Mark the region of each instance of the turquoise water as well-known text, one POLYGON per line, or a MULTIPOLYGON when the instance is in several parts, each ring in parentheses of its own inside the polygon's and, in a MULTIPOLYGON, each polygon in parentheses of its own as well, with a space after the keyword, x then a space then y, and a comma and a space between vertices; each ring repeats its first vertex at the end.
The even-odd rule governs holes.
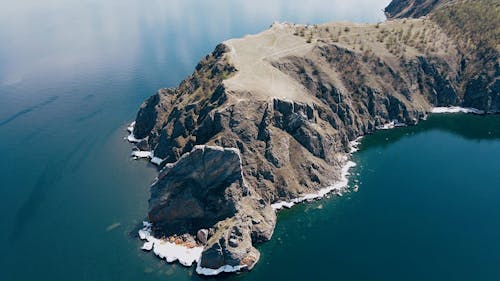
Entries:
MULTIPOLYGON (((105 1, 22 0, 3 3, 0 18, 0 176, 0 280, 183 280, 198 279, 191 269, 165 263, 139 249, 141 244, 136 237, 136 228, 147 213, 148 187, 156 175, 155 168, 143 161, 131 161, 129 155, 131 146, 123 140, 126 124, 133 119, 140 103, 158 88, 174 86, 193 70, 199 59, 212 50, 218 42, 262 30, 275 20, 314 23, 335 20, 375 22, 383 18, 380 10, 389 2, 368 0, 346 1, 223 1, 105 1)), ((281 212, 274 240, 259 247, 263 257, 252 273, 222 277, 232 280, 335 278, 339 280, 499 280, 500 274, 496 267, 500 260, 500 244, 494 239, 500 235, 499 211, 500 163, 499 117, 456 116, 433 117, 421 126, 379 133, 365 139, 360 153, 356 155, 359 191, 340 198, 332 198, 281 212)))
POLYGON ((354 159, 359 165, 352 171, 351 186, 358 182, 359 189, 340 198, 328 199, 281 212, 273 241, 261 247, 264 258, 253 273, 240 279, 245 280, 261 280, 271 272, 278 272, 281 280, 327 279, 338 280, 500 280, 500 242, 500 208, 498 204, 500 197, 500 116, 481 117, 466 115, 434 116, 417 127, 405 128, 379 132, 364 139, 354 159))

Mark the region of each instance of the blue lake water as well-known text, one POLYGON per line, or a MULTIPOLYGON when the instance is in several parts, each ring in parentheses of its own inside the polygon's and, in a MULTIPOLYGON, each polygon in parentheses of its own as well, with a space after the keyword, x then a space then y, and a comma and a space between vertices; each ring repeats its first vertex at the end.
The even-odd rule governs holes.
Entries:
MULTIPOLYGON (((170 265, 139 249, 141 244, 135 237, 135 228, 146 215, 149 186, 156 174, 156 169, 143 161, 134 161, 129 158, 131 146, 123 140, 127 123, 133 120, 140 103, 159 88, 175 86, 193 70, 198 60, 213 49, 219 41, 265 30, 274 20, 310 23, 345 20, 376 23, 384 18, 381 10, 389 1, 358 0, 354 1, 245 1, 241 0, 187 1, 106 1, 20 0, 3 3, 0 13, 0 209, 0 280, 183 280, 198 279, 193 270, 176 264, 170 265)), ((360 182, 360 189, 341 198, 332 198, 281 212, 273 241, 259 246, 262 253, 261 261, 252 272, 222 277, 232 280, 303 280, 309 278, 351 280, 500 280, 500 243, 497 239, 500 235, 500 117, 455 116, 435 116, 420 126, 378 133, 365 139, 355 159, 359 164, 352 179, 360 182)))

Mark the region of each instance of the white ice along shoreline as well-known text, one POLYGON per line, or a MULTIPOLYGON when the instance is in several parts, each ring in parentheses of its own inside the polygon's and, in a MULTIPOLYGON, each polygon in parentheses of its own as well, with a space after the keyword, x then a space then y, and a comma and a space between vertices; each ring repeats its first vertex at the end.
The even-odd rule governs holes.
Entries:
POLYGON ((392 129, 398 127, 405 127, 406 125, 406 124, 401 122, 397 120, 394 120, 390 122, 382 125, 376 126, 376 129, 381 130, 387 130, 392 129))
MULTIPOLYGON (((348 183, 349 170, 357 164, 346 159, 346 162, 342 168, 340 181, 331 186, 319 190, 317 193, 307 194, 287 202, 282 201, 272 204, 273 209, 278 210, 285 208, 290 208, 296 204, 306 201, 310 201, 322 198, 329 193, 335 191, 340 195, 343 190, 347 187, 348 183)), ((469 113, 483 115, 485 111, 474 108, 468 108, 453 106, 451 107, 435 107, 431 109, 431 113, 469 113)), ((388 130, 393 128, 406 126, 406 124, 396 120, 390 122, 376 127, 379 130, 388 130)), ((350 142, 350 155, 358 150, 359 141, 363 137, 360 137, 355 140, 350 142)))
MULTIPOLYGON (((285 201, 276 202, 271 205, 274 210, 279 210, 285 208, 290 208, 295 205, 302 202, 307 201, 311 201, 323 198, 326 195, 334 191, 339 195, 342 195, 342 191, 344 191, 348 185, 348 177, 350 174, 349 170, 357 165, 355 162, 348 160, 348 156, 344 156, 345 163, 342 167, 341 172, 341 176, 339 181, 332 185, 321 189, 315 193, 306 194, 300 197, 291 200, 287 202, 285 201)), ((349 148, 349 155, 350 155, 358 150, 358 146, 362 137, 358 137, 358 138, 350 142, 349 148)))
POLYGON ((469 113, 481 115, 485 114, 485 111, 474 108, 467 108, 455 106, 450 106, 452 107, 435 107, 431 109, 431 113, 439 114, 444 113, 469 113))
POLYGON ((132 157, 135 159, 146 158, 150 158, 150 162, 158 166, 160 166, 164 160, 164 159, 154 156, 154 151, 146 151, 134 150, 136 151, 132 151, 131 156, 132 157))
MULTIPOLYGON (((156 238, 151 234, 151 223, 147 222, 143 222, 144 229, 139 230, 139 238, 146 241, 141 248, 146 251, 153 251, 155 255, 162 259, 164 259, 169 263, 177 261, 181 264, 189 267, 195 262, 197 263, 196 272, 201 275, 213 276, 225 272, 235 272, 239 271, 245 267, 245 265, 232 266, 226 265, 216 269, 206 268, 201 267, 200 263, 201 257, 204 247, 200 246, 190 248, 183 245, 178 245, 162 239, 156 238)), ((283 201, 275 203, 271 205, 274 210, 279 210, 283 208, 290 208, 295 205, 302 202, 307 201, 317 200, 334 191, 341 195, 348 185, 349 170, 357 165, 355 162, 348 160, 350 158, 345 154, 344 159, 345 163, 342 167, 340 180, 331 186, 321 189, 316 193, 306 194, 298 198, 293 199, 288 202, 283 201)), ((485 112, 481 110, 473 108, 453 107, 435 107, 431 109, 431 113, 462 113, 485 114, 485 112)), ((154 151, 132 151, 132 157, 136 158, 150 158, 152 163, 159 165, 163 162, 163 159, 154 156, 154 151)), ((398 127, 406 126, 406 124, 394 120, 390 122, 377 127, 377 129, 386 130, 398 127)), ((127 129, 130 133, 127 140, 133 143, 137 143, 145 139, 136 139, 133 133, 135 122, 132 122, 127 129)), ((358 138, 350 142, 349 155, 357 151, 359 143, 362 137, 358 138)))
MULTIPOLYGON (((436 107, 432 108, 430 112, 433 113, 437 114, 448 113, 470 113, 475 114, 482 115, 486 113, 485 111, 474 108, 468 108, 455 106, 451 106, 449 107, 436 107)), ((392 129, 398 127, 403 127, 407 126, 406 124, 395 119, 388 123, 377 126, 376 127, 377 130, 387 130, 392 129)), ((426 117, 424 117, 425 121, 426 117)))
POLYGON ((228 273, 240 271, 242 269, 246 267, 246 265, 240 265, 236 266, 226 265, 222 266, 217 269, 205 268, 201 267, 199 261, 196 268, 196 272, 201 275, 212 276, 217 275, 221 273, 228 273))
POLYGON ((134 136, 133 132, 135 125, 136 122, 134 121, 127 127, 127 131, 131 134, 128 135, 127 140, 132 143, 138 143, 145 139, 138 139, 134 136))
POLYGON ((151 235, 151 230, 152 224, 148 222, 143 222, 144 229, 139 230, 139 235, 140 239, 146 241, 141 249, 148 251, 153 250, 154 254, 170 263, 178 260, 182 265, 187 266, 191 266, 195 262, 199 261, 203 248, 202 246, 190 248, 182 245, 178 245, 165 240, 156 238, 151 235))
POLYGON ((143 245, 141 249, 148 251, 152 250, 155 255, 162 259, 164 259, 169 263, 177 261, 184 266, 189 267, 195 262, 197 263, 196 272, 201 275, 213 276, 224 272, 229 273, 238 271, 247 266, 245 265, 232 266, 230 265, 225 265, 215 269, 201 267, 200 264, 201 257, 204 247, 200 246, 190 248, 183 245, 179 245, 162 239, 155 238, 151 233, 152 224, 148 222, 143 222, 143 228, 138 231, 140 239, 146 241, 143 245))
MULTIPOLYGON (((157 157, 154 156, 154 151, 148 151, 134 150, 136 151, 132 151, 131 155, 134 159, 145 158, 150 158, 150 162, 158 166, 160 166, 164 160, 164 159, 157 157)), ((135 125, 135 121, 134 121, 127 127, 127 131, 130 133, 127 137, 126 139, 130 142, 132 143, 136 143, 141 142, 141 141, 146 139, 147 138, 142 139, 138 139, 134 136, 133 132, 135 125)))

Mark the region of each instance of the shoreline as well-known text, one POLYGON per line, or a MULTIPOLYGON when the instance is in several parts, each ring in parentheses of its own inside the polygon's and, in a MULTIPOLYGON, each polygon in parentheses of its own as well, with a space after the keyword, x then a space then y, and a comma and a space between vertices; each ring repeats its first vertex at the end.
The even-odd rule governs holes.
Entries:
POLYGON ((342 196, 342 192, 346 190, 349 183, 350 169, 356 166, 357 164, 349 159, 352 155, 352 154, 358 151, 358 147, 363 136, 357 138, 349 143, 349 153, 342 156, 344 163, 341 167, 340 179, 334 184, 319 190, 315 193, 309 193, 297 198, 293 199, 289 201, 281 201, 271 204, 271 207, 276 211, 286 208, 288 209, 292 207, 297 204, 305 202, 309 202, 321 199, 327 195, 335 191, 337 195, 342 196))
POLYGON ((159 258, 166 261, 168 263, 173 263, 177 261, 182 265, 186 267, 191 267, 195 263, 197 264, 195 270, 199 275, 214 276, 223 273, 237 272, 246 267, 246 265, 240 265, 236 266, 226 265, 220 267, 216 269, 206 268, 200 266, 200 262, 204 246, 199 246, 189 247, 185 245, 173 243, 163 239, 154 237, 151 233, 152 224, 145 221, 143 223, 143 228, 138 231, 139 237, 141 240, 145 241, 141 249, 148 252, 151 251, 159 258))
POLYGON ((431 113, 437 114, 452 113, 469 113, 479 115, 483 115, 487 113, 485 111, 474 108, 461 107, 457 106, 451 106, 449 107, 433 107, 430 112, 431 113))
MULTIPOLYGON (((245 268, 245 265, 232 266, 230 265, 225 265, 215 269, 201 267, 200 262, 204 246, 199 246, 189 247, 185 245, 173 243, 163 239, 154 237, 151 233, 152 224, 148 222, 143 222, 143 227, 138 233, 141 240, 145 241, 141 249, 145 251, 151 251, 158 257, 167 261, 167 263, 173 263, 177 261, 183 266, 190 267, 195 263, 197 264, 195 270, 198 275, 213 276, 223 273, 237 272, 245 268)), ((349 152, 341 156, 343 163, 341 167, 340 179, 335 183, 319 190, 315 193, 306 194, 288 201, 279 201, 270 205, 277 212, 282 209, 289 208, 301 203, 319 200, 331 193, 335 192, 336 195, 341 196, 343 192, 347 190, 349 184, 350 170, 357 165, 354 161, 350 160, 352 155, 359 150, 360 141, 365 136, 360 136, 349 143, 349 152)), ((429 113, 437 114, 452 113, 464 113, 482 115, 486 114, 485 112, 474 108, 454 107, 433 107, 429 113)), ((154 156, 154 151, 146 151, 135 150, 130 154, 134 159, 145 158, 149 158, 151 163, 159 166, 164 160, 154 156)), ((407 125, 395 120, 391 122, 378 127, 379 130, 387 130, 407 125)), ((133 135, 134 121, 127 128, 130 134, 126 139, 133 144, 143 140, 139 140, 133 135)))
POLYGON ((153 251, 153 253, 161 259, 165 259, 168 263, 172 263, 176 261, 185 266, 189 267, 200 259, 203 247, 199 246, 190 248, 184 245, 169 242, 164 239, 156 238, 151 234, 151 230, 152 224, 148 222, 143 222, 143 227, 138 233, 140 239, 146 241, 141 248, 142 250, 149 251, 153 251))
MULTIPOLYGON (((135 160, 142 158, 149 158, 151 163, 157 166, 160 166, 164 160, 164 159, 159 158, 154 156, 154 151, 149 151, 133 150, 131 153, 131 157, 135 160)), ((125 139, 127 140, 131 143, 138 143, 142 141, 148 139, 146 138, 142 139, 138 139, 134 136, 133 132, 135 125, 135 121, 134 121, 127 126, 127 130, 129 134, 125 139)))
MULTIPOLYGON (((190 267, 196 262, 195 272, 200 275, 213 276, 223 273, 229 273, 241 271, 247 265, 239 265, 235 266, 227 265, 222 266, 216 269, 200 267, 200 262, 204 246, 189 247, 185 245, 173 243, 161 238, 154 237, 151 233, 152 224, 148 222, 144 221, 143 228, 138 231, 139 239, 145 241, 141 249, 148 252, 152 251, 157 257, 169 263, 173 263, 177 261, 183 266, 190 267)), ((290 202, 279 202, 270 205, 276 212, 283 208, 290 208, 299 203, 318 200, 335 191, 337 195, 342 196, 342 192, 347 189, 350 174, 349 170, 357 165, 356 163, 350 160, 350 156, 355 152, 359 150, 358 148, 360 141, 364 137, 359 137, 349 143, 350 148, 349 153, 341 156, 344 163, 341 169, 341 176, 339 181, 328 187, 321 189, 316 193, 307 194, 301 197, 294 199, 290 202)), ((134 151, 130 154, 134 159, 145 158, 150 158, 153 164, 156 158, 161 160, 160 165, 163 160, 154 156, 154 151, 142 151, 134 151)), ((127 129, 131 133, 126 139, 133 143, 136 139, 133 135, 133 126, 135 122, 132 122, 127 129)))

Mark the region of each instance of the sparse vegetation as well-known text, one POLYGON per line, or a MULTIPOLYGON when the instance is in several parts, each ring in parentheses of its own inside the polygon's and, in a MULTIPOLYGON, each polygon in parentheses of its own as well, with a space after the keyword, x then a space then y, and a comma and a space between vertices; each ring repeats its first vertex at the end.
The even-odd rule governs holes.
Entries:
MULTIPOLYGON (((459 3, 441 8, 434 12, 431 18, 436 22, 451 36, 462 41, 462 43, 466 43, 468 39, 476 45, 473 47, 500 49, 500 2, 497 0, 466 0, 459 3)), ((474 46, 464 46, 467 47, 472 47, 474 46)))
POLYGON ((452 5, 444 6, 433 13, 431 17, 446 33, 458 43, 458 48, 463 54, 469 62, 466 67, 466 75, 475 76, 479 73, 485 77, 495 77, 499 64, 498 60, 500 49, 500 1, 496 0, 463 0, 452 5))
POLYGON ((306 41, 307 43, 311 43, 312 41, 312 37, 313 37, 312 33, 310 33, 306 41))

